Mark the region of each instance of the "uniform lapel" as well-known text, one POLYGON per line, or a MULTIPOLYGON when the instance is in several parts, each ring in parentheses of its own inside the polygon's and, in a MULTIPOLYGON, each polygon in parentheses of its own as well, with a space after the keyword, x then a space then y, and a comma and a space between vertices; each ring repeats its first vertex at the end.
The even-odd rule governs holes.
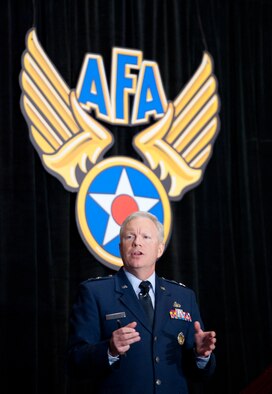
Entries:
POLYGON ((154 333, 158 332, 163 326, 168 319, 169 321, 169 306, 171 303, 171 297, 170 299, 171 294, 167 288, 164 281, 156 275, 156 280, 155 301, 155 306, 154 327, 154 333))
POLYGON ((119 292, 119 298, 120 302, 124 304, 124 305, 135 317, 139 321, 140 321, 143 326, 152 332, 152 328, 149 323, 146 315, 133 289, 122 268, 121 268, 115 276, 115 289, 118 294, 119 292))

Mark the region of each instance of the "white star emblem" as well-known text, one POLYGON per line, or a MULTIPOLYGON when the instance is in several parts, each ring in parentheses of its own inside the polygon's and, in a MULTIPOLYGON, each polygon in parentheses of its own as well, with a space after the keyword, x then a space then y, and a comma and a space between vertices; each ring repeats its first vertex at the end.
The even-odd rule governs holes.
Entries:
POLYGON ((125 169, 123 169, 116 188, 115 194, 90 193, 89 195, 109 216, 108 221, 104 235, 103 246, 105 245, 119 235, 121 223, 116 222, 116 215, 114 215, 113 209, 114 203, 118 202, 118 197, 120 200, 120 196, 123 196, 129 200, 133 204, 137 211, 139 210, 148 212, 152 208, 158 203, 159 199, 143 197, 139 196, 135 196, 130 183, 127 173, 125 169))

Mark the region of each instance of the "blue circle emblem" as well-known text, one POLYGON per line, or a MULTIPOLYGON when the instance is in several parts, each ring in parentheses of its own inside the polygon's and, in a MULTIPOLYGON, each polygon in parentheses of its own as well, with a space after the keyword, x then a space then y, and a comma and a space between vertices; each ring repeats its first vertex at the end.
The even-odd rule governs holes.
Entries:
POLYGON ((86 176, 82 184, 78 194, 77 205, 77 221, 82 238, 92 253, 97 257, 99 261, 113 269, 118 269, 122 264, 119 251, 120 238, 119 237, 120 227, 124 219, 131 213, 138 211, 146 211, 155 215, 164 226, 165 234, 165 241, 168 241, 171 224, 171 213, 169 201, 166 193, 161 183, 154 173, 143 164, 138 161, 124 157, 114 157, 103 161, 95 166, 86 176))

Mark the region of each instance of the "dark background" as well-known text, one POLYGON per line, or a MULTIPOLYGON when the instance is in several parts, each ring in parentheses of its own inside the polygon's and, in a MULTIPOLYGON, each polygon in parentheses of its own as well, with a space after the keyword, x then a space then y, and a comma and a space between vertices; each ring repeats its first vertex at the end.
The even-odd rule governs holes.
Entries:
MULTIPOLYGON (((238 393, 263 372, 271 363, 272 296, 271 283, 272 188, 271 184, 272 146, 271 116, 272 110, 272 2, 268 0, 205 1, 181 0, 150 1, 138 0, 109 1, 35 0, 7 0, 1 4, 0 45, 1 52, 0 71, 0 296, 1 307, 0 336, 0 391, 4 393, 67 394, 92 393, 91 388, 69 382, 65 372, 65 359, 69 313, 79 282, 87 278, 114 273, 96 261, 88 251, 78 233, 75 217, 76 194, 66 191, 58 180, 46 172, 29 138, 28 129, 19 107, 20 95, 19 76, 27 31, 35 24, 39 40, 46 52, 69 86, 75 89, 85 52, 102 54, 108 74, 111 66, 111 47, 118 46, 142 50, 144 58, 158 62, 167 98, 173 101, 200 64, 204 50, 208 49, 214 59, 215 73, 219 84, 221 129, 214 146, 214 152, 201 184, 186 194, 181 201, 171 203, 174 220, 172 237, 165 254, 157 265, 159 275, 182 282, 195 290, 206 327, 217 331, 217 373, 207 386, 192 390, 199 393, 230 394, 238 393)), ((116 142, 106 156, 125 155, 139 159, 131 145, 132 138, 140 129, 113 126, 111 130, 116 142)))

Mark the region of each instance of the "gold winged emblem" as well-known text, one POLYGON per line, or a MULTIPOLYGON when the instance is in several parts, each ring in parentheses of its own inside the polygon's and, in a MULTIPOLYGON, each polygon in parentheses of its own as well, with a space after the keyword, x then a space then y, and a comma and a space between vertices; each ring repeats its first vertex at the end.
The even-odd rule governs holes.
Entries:
POLYGON ((198 184, 202 179, 205 168, 212 153, 213 142, 219 130, 219 98, 217 94, 217 83, 213 73, 213 69, 212 60, 209 54, 205 52, 200 66, 189 82, 177 97, 173 103, 169 102, 167 110, 164 116, 158 121, 135 136, 133 142, 134 146, 145 162, 154 171, 159 170, 160 179, 167 191, 170 199, 175 200, 181 199, 184 193, 198 184))
POLYGON ((29 31, 26 41, 26 49, 22 57, 22 69, 20 80, 22 90, 21 107, 28 124, 31 139, 40 156, 45 167, 48 171, 61 180, 65 188, 71 191, 77 191, 83 177, 97 162, 101 160, 104 153, 109 149, 113 142, 112 133, 84 111, 78 101, 74 90, 70 90, 45 53, 37 39, 36 32, 34 28, 29 31))
MULTIPOLYGON (((83 109, 78 101, 74 90, 70 90, 45 53, 37 38, 35 28, 29 31, 26 41, 26 49, 22 57, 22 69, 20 80, 22 90, 21 107, 28 124, 31 139, 42 160, 43 164, 47 170, 61 180, 65 188, 71 191, 78 190, 81 182, 87 172, 97 163, 103 159, 103 155, 113 144, 113 134, 92 117, 83 109)), ((213 144, 219 129, 219 98, 217 92, 217 83, 213 71, 212 59, 209 54, 205 52, 200 66, 189 82, 174 101, 168 103, 167 111, 161 119, 139 133, 134 137, 133 142, 134 147, 152 171, 159 172, 159 177, 171 200, 180 200, 184 193, 201 182, 205 168, 211 156, 213 144)))

